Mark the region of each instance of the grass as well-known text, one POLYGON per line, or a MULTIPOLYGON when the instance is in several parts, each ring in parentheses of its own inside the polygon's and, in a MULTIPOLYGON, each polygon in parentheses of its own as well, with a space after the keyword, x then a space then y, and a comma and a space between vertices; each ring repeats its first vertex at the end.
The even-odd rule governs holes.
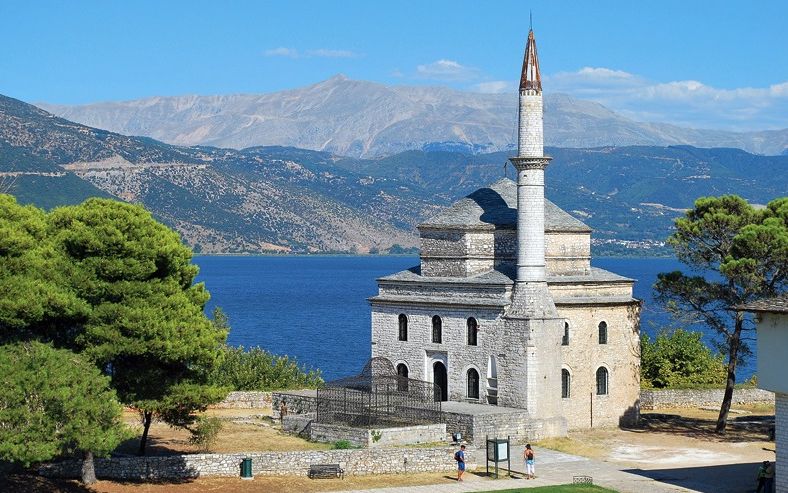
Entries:
POLYGON ((548 486, 523 489, 520 488, 516 489, 501 490, 482 492, 479 493, 579 493, 615 493, 617 491, 593 485, 571 484, 566 485, 548 486))

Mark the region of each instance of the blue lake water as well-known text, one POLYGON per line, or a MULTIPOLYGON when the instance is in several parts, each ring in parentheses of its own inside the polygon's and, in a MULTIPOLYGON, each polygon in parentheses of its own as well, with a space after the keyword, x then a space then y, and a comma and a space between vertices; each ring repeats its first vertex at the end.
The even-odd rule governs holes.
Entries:
MULTIPOLYGON (((321 369, 326 380, 357 373, 370 355, 370 309, 366 299, 377 293, 376 278, 417 265, 418 257, 374 256, 197 256, 194 260, 200 267, 199 281, 204 281, 212 296, 208 311, 219 305, 228 316, 232 327, 228 342, 233 345, 260 346, 274 353, 291 355, 305 365, 321 369)), ((638 280, 635 286, 635 296, 644 300, 641 329, 650 335, 670 322, 670 317, 652 301, 652 287, 659 272, 680 270, 682 265, 674 259, 634 258, 597 258, 592 265, 638 280)), ((738 380, 749 378, 754 372, 755 360, 753 355, 739 368, 738 380)), ((708 333, 705 339, 709 344, 713 337, 708 333)))

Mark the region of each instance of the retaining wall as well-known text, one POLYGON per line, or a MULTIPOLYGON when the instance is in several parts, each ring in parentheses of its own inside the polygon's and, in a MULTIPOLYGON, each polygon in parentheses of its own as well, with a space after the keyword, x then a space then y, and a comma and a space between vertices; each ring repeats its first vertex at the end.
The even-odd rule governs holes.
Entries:
POLYGON ((266 408, 271 406, 272 402, 272 392, 244 391, 229 392, 227 397, 221 402, 215 405, 210 408, 223 409, 242 408, 246 409, 253 408, 266 408))
MULTIPOLYGON (((401 448, 282 452, 267 452, 244 454, 196 454, 160 457, 124 457, 95 460, 97 477, 105 479, 141 480, 165 480, 215 476, 225 476, 236 477, 240 475, 240 465, 243 458, 248 457, 252 458, 252 470, 254 475, 276 476, 306 475, 311 464, 338 463, 350 475, 432 472, 456 471, 456 463, 453 458, 455 448, 442 447, 438 448, 401 448)), ((40 474, 49 477, 80 477, 81 461, 67 461, 59 463, 44 465, 39 470, 40 474)), ((475 449, 469 447, 466 451, 466 462, 469 468, 477 468, 477 456, 482 457, 475 449)))
MULTIPOLYGON (((651 409, 667 407, 720 407, 724 394, 724 389, 680 390, 670 390, 661 389, 657 390, 641 390, 640 409, 651 409)), ((732 403, 737 404, 774 403, 775 397, 773 392, 754 388, 752 389, 735 389, 732 403)))
POLYGON ((352 445, 358 447, 381 447, 444 442, 448 439, 445 423, 373 429, 358 428, 314 422, 314 414, 302 415, 291 415, 287 414, 282 423, 283 431, 294 433, 318 442, 331 443, 346 439, 352 445))

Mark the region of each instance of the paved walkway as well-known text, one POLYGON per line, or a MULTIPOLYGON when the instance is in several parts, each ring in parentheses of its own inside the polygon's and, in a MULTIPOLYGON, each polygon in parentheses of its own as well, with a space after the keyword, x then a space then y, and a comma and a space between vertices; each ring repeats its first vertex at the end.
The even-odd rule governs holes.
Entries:
MULTIPOLYGON (((348 493, 445 493, 490 491, 520 488, 527 488, 572 483, 573 476, 589 476, 593 478, 593 483, 600 486, 607 487, 622 493, 666 493, 704 491, 704 492, 723 491, 719 489, 688 489, 666 482, 656 480, 644 474, 650 471, 628 472, 625 466, 594 460, 550 450, 537 449, 536 478, 532 480, 522 479, 523 464, 521 460, 523 447, 513 446, 512 451, 512 469, 518 479, 487 480, 471 473, 466 473, 464 482, 459 483, 453 480, 454 475, 447 473, 445 483, 421 486, 356 490, 348 493)), ((479 463, 481 471, 485 471, 483 457, 479 463)), ((506 471, 500 471, 503 479, 506 471)), ((671 480, 676 478, 661 478, 671 480)))

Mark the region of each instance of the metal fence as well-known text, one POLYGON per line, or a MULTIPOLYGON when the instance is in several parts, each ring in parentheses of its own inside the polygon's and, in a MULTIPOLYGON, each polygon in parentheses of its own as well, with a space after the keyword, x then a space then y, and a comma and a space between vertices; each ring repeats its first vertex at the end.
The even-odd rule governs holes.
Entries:
POLYGON ((365 365, 364 369, 359 375, 329 382, 317 390, 317 401, 316 422, 366 428, 389 427, 442 422, 440 387, 432 383, 397 375, 391 362, 385 358, 373 358, 365 365))

